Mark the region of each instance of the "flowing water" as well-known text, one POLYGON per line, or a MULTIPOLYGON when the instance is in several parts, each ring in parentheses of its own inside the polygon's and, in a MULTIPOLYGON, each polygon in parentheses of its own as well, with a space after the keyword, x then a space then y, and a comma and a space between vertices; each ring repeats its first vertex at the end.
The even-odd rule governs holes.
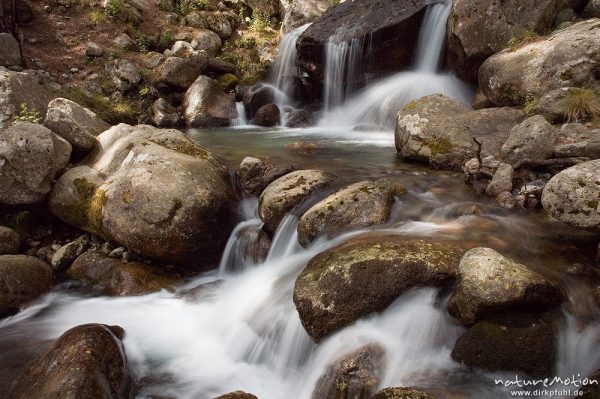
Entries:
MULTIPOLYGON (((143 382, 138 398, 208 398, 240 389, 264 399, 310 399, 316 382, 329 363, 365 344, 376 343, 386 350, 386 367, 380 386, 412 386, 427 389, 440 398, 496 398, 509 396, 507 389, 494 385, 493 378, 510 376, 468 370, 453 361, 449 355, 458 336, 464 331, 445 311, 448 292, 427 287, 406 292, 384 311, 365 318, 315 344, 304 331, 291 298, 296 277, 313 255, 366 231, 352 232, 334 238, 317 240, 310 248, 302 249, 297 242, 297 211, 287 215, 276 234, 265 261, 258 261, 246 250, 255 245, 261 223, 257 215, 257 198, 244 198, 240 203, 240 222, 232 233, 218 268, 185 282, 173 292, 168 291, 128 298, 90 297, 58 287, 38 303, 15 316, 0 321, 0 398, 7 384, 44 345, 75 325, 91 322, 121 325, 126 331, 124 346, 136 379, 143 382), (189 296, 189 289, 200 287, 202 295, 189 296)), ((596 244, 594 236, 568 227, 537 212, 506 211, 485 198, 473 194, 456 173, 434 171, 400 161, 396 155, 391 131, 359 132, 346 127, 366 121, 389 127, 389 114, 406 100, 429 92, 442 91, 466 101, 468 91, 454 78, 420 66, 418 71, 399 74, 371 87, 342 107, 350 112, 347 121, 330 122, 310 129, 226 129, 189 132, 190 136, 209 149, 233 169, 247 155, 262 157, 274 163, 291 163, 300 168, 321 168, 339 175, 338 186, 366 179, 397 177, 409 192, 396 201, 389 223, 372 229, 398 235, 440 237, 459 241, 467 247, 488 246, 563 282, 570 300, 563 307, 564 321, 559 338, 559 354, 555 368, 559 374, 589 374, 600 368, 598 308, 591 300, 590 288, 582 281, 565 273, 573 264, 594 267, 596 244), (361 102, 390 112, 359 112, 361 102)), ((419 58, 431 67, 439 63, 441 24, 445 24, 446 4, 430 9, 420 47, 419 58), (427 43, 436 50, 430 53, 427 43)))

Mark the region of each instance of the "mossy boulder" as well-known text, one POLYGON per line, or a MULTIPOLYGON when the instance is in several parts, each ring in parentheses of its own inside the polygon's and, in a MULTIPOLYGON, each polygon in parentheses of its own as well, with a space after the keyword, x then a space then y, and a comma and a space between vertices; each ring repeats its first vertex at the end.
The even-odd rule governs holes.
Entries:
POLYGON ((598 172, 600 165, 600 160, 593 160, 569 168, 557 174, 547 183, 542 194, 542 203, 545 210, 553 217, 571 226, 600 233, 600 176, 598 172))
POLYGON ((450 240, 386 235, 370 234, 355 238, 321 253, 312 258, 296 280, 293 298, 303 325, 310 336, 317 341, 338 330, 371 313, 383 310, 408 289, 421 286, 444 286, 455 278, 463 251, 460 245, 450 240))
POLYGON ((259 216, 264 223, 267 231, 274 233, 285 215, 291 211, 317 190, 327 187, 334 181, 335 177, 328 173, 318 170, 298 170, 285 175, 275 180, 266 187, 260 196, 259 201, 259 216))
POLYGON ((496 159, 500 157, 500 150, 511 129, 520 123, 526 118, 526 114, 522 111, 510 108, 493 108, 477 110, 472 110, 458 102, 440 94, 435 94, 410 102, 398 114, 395 136, 395 143, 398 154, 405 159, 424 162, 436 167, 455 169, 460 169, 464 162, 476 156, 478 149, 475 139, 482 143, 481 156, 495 155, 496 159))
POLYGON ((449 313, 465 324, 471 324, 491 313, 509 309, 546 309, 560 304, 564 298, 557 284, 540 274, 519 263, 512 261, 490 248, 475 248, 466 253, 460 261, 458 279, 448 305, 449 313))
POLYGON ((311 397, 313 399, 335 399, 358 398, 369 398, 376 390, 382 378, 385 367, 385 352, 383 348, 375 344, 370 344, 362 347, 340 358, 327 366, 326 370, 317 382, 311 397))
POLYGON ((85 324, 70 329, 54 342, 49 349, 29 363, 23 374, 12 383, 8 397, 12 399, 59 399, 103 398, 126 399, 133 396, 133 384, 122 340, 124 333, 122 327, 97 324, 85 324))
POLYGON ((304 246, 309 245, 313 240, 322 235, 334 236, 342 232, 385 223, 389 218, 396 197, 405 193, 406 189, 397 181, 390 179, 383 179, 375 181, 365 181, 353 184, 334 193, 316 204, 303 214, 298 225, 298 235, 300 243, 304 246))
POLYGON ((526 313, 512 312, 507 314, 495 315, 478 322, 466 332, 458 338, 451 355, 454 360, 469 367, 473 367, 489 371, 502 371, 521 372, 536 378, 548 377, 552 375, 557 354, 557 336, 558 323, 555 316, 550 313, 526 313))
POLYGON ((120 124, 97 136, 101 148, 80 165, 69 170, 58 180, 53 188, 49 201, 50 210, 65 222, 120 244, 132 251, 169 264, 176 264, 195 269, 209 267, 216 263, 236 220, 235 210, 236 198, 231 187, 227 168, 202 147, 187 138, 178 130, 160 129, 144 125, 132 126, 120 124))

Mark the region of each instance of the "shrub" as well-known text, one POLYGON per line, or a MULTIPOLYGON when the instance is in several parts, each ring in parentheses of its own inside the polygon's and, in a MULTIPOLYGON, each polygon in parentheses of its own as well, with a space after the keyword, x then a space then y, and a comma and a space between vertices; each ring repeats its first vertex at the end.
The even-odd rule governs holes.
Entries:
POLYGON ((252 17, 250 25, 250 30, 257 32, 263 31, 269 28, 270 26, 270 20, 269 15, 259 12, 254 12, 252 16, 252 17))
POLYGON ((570 122, 579 122, 589 120, 593 120, 600 117, 600 96, 591 89, 579 88, 568 92, 563 102, 564 108, 564 117, 570 122))
POLYGON ((529 115, 533 115, 535 107, 536 107, 538 103, 538 99, 536 99, 536 97, 531 94, 527 94, 525 101, 524 107, 524 111, 529 115))
POLYGON ((95 25, 103 23, 107 21, 107 18, 106 14, 97 9, 90 12, 89 15, 90 22, 95 25))
POLYGON ((104 12, 106 16, 113 18, 117 17, 123 12, 125 7, 124 0, 107 0, 104 12))
POLYGON ((198 11, 207 9, 209 5, 208 0, 179 0, 176 5, 176 10, 180 15, 184 16, 194 11, 198 11))
POLYGON ((35 108, 29 109, 28 104, 24 103, 20 103, 20 111, 18 115, 14 119, 13 124, 20 122, 24 122, 39 123, 41 120, 39 113, 35 108))

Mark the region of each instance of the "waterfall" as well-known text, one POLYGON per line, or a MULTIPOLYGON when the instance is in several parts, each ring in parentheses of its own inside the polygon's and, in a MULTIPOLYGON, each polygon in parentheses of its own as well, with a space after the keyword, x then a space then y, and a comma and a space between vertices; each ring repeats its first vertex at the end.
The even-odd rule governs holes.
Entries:
POLYGON ((326 44, 326 55, 324 87, 324 110, 330 110, 343 103, 347 96, 352 93, 357 79, 360 75, 361 71, 363 48, 363 39, 354 38, 349 42, 338 43, 331 37, 326 44))
POLYGON ((468 86, 452 75, 438 72, 444 50, 446 30, 446 22, 451 9, 451 2, 447 1, 429 6, 425 15, 418 41, 413 70, 398 73, 373 84, 359 92, 341 106, 326 113, 318 124, 323 127, 351 127, 363 124, 379 126, 383 129, 390 129, 394 127, 396 114, 402 107, 412 100, 435 93, 440 93, 455 99, 469 106, 472 98, 472 91, 468 86))
POLYGON ((297 52, 296 45, 299 38, 311 24, 307 24, 293 30, 284 36, 280 44, 276 58, 269 75, 269 81, 276 87, 290 98, 292 98, 293 80, 289 78, 301 77, 301 71, 297 61, 297 52))
POLYGON ((246 117, 245 106, 244 108, 243 102, 239 101, 241 102, 236 102, 236 111, 237 117, 231 120, 231 126, 236 127, 246 126, 248 125, 248 121, 246 117))

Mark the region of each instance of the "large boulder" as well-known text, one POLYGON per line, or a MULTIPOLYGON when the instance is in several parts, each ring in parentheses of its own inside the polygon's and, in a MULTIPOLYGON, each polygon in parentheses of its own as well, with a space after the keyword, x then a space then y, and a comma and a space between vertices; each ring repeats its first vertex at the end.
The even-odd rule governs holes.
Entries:
POLYGON ((334 193, 316 204, 303 214, 298 225, 298 237, 301 244, 306 247, 316 238, 322 235, 333 236, 345 231, 381 224, 388 221, 396 197, 403 194, 407 191, 399 182, 389 179, 382 179, 375 181, 364 181, 353 184, 334 193))
POLYGON ((97 398, 126 399, 132 397, 132 381, 126 356, 121 339, 125 336, 122 327, 97 324, 85 324, 70 329, 54 342, 48 350, 30 363, 25 371, 11 386, 8 398, 13 399, 88 399, 97 398))
POLYGON ((48 110, 44 121, 44 125, 69 142, 75 151, 85 154, 89 153, 95 147, 96 143, 95 137, 110 127, 110 125, 99 118, 96 114, 89 110, 70 100, 62 98, 58 98, 51 101, 48 105, 48 110))
POLYGON ((544 117, 540 115, 536 115, 527 119, 512 129, 507 139, 501 149, 502 159, 507 163, 514 166, 520 161, 525 160, 539 161, 552 158, 553 152, 558 139, 558 133, 555 127, 548 123, 544 117))
POLYGON ((557 322, 551 313, 536 314, 512 312, 507 314, 496 315, 478 322, 458 338, 452 352, 452 358, 458 362, 470 367, 474 367, 490 371, 502 371, 523 372, 535 378, 552 376, 557 354, 557 322))
POLYGON ((195 268, 212 265, 219 257, 235 221, 235 199, 226 167, 214 158, 207 150, 188 139, 180 131, 154 128, 146 125, 133 126, 121 124, 111 128, 97 137, 101 148, 82 164, 70 170, 59 179, 53 188, 49 202, 51 211, 66 222, 120 244, 135 252, 169 263, 195 268))
POLYGON ((221 38, 217 34, 210 30, 204 29, 195 30, 191 43, 192 47, 196 50, 205 51, 209 57, 215 57, 218 53, 222 46, 222 42, 221 38))
POLYGON ((163 85, 175 90, 184 91, 188 89, 194 82, 205 70, 208 63, 208 55, 203 51, 197 51, 187 57, 177 57, 173 56, 168 58, 160 65, 154 73, 153 79, 156 85, 163 85))
POLYGON ((21 65, 22 60, 21 55, 21 50, 18 42, 13 35, 9 33, 4 32, 0 34, 0 66, 8 67, 13 66, 17 66, 21 65))
POLYGON ((525 2, 518 0, 510 0, 499 2, 492 0, 454 0, 448 22, 448 64, 461 78, 477 83, 478 70, 482 63, 490 56, 506 48, 512 38, 530 31, 545 32, 553 25, 557 9, 555 0, 543 0, 532 2, 525 2))
POLYGON ((571 226, 596 232, 600 232, 600 176, 598 172, 600 165, 600 160, 593 160, 569 168, 555 175, 545 186, 542 196, 542 203, 545 210, 553 217, 571 226))
POLYGON ((366 74, 385 75, 411 65, 426 8, 432 2, 427 0, 413 0, 400 2, 395 0, 357 0, 340 3, 328 9, 324 14, 310 25, 298 40, 298 61, 302 68, 317 82, 323 82, 326 62, 325 56, 328 43, 332 42, 337 44, 354 42, 360 46, 357 63, 362 67, 362 73, 354 77, 357 81, 347 81, 346 84, 353 85, 363 82, 366 74), (363 51, 363 44, 365 50, 368 46, 369 51, 363 51))
POLYGON ((244 93, 242 98, 246 115, 249 119, 253 119, 260 108, 267 105, 275 102, 277 97, 277 93, 275 88, 269 85, 259 83, 247 89, 244 93))
POLYGON ((0 226, 0 255, 10 255, 17 254, 19 250, 21 243, 21 238, 18 232, 10 228, 4 226, 0 226))
POLYGON ((335 177, 325 172, 318 170, 298 170, 285 175, 279 178, 267 186, 259 197, 259 216, 264 223, 266 228, 269 232, 274 233, 279 225, 284 216, 317 190, 326 187, 332 183, 335 177))
POLYGON ((544 309, 561 304, 563 296, 557 284, 538 273, 521 264, 507 258, 490 248, 475 248, 466 253, 460 261, 458 279, 448 305, 448 311, 462 323, 471 324, 490 313, 508 309, 544 309))
POLYGON ((329 365, 319 379, 311 396, 312 399, 370 398, 375 392, 382 379, 385 366, 385 352, 383 348, 375 344, 370 344, 362 347, 338 359, 329 365))
POLYGON ((177 277, 157 268, 141 262, 133 261, 124 262, 120 259, 113 258, 99 251, 89 251, 78 257, 65 273, 65 277, 100 289, 107 294, 117 296, 128 296, 141 295, 172 287, 179 281, 177 277))
POLYGON ((522 111, 510 108, 492 108, 473 111, 460 103, 440 94, 435 94, 410 102, 399 112, 395 135, 396 150, 404 159, 426 162, 433 166, 456 169, 460 169, 464 162, 476 156, 478 150, 478 146, 474 139, 481 143, 481 158, 491 155, 500 158, 500 150, 512 128, 520 123, 526 118, 526 114, 522 111))
POLYGON ((67 141, 51 132, 48 128, 38 124, 27 122, 18 122, 0 133, 0 203, 15 205, 36 203, 44 199, 49 192, 56 175, 66 167, 71 154, 71 146, 67 141))
POLYGON ((185 94, 184 107, 184 118, 188 127, 212 127, 229 126, 231 120, 235 118, 237 114, 235 104, 235 96, 232 94, 224 93, 218 82, 208 76, 200 75, 189 88, 185 94))
POLYGON ((552 90, 564 87, 584 87, 593 90, 600 90, 600 81, 597 76, 600 63, 600 44, 597 39, 600 34, 600 19, 591 19, 574 24, 567 28, 556 32, 547 38, 539 40, 516 49, 507 49, 490 57, 484 62, 479 71, 479 84, 485 95, 491 102, 499 106, 524 105, 529 98, 538 98, 552 90))
POLYGON ((48 292, 52 288, 53 280, 53 274, 51 269, 47 263, 35 257, 23 255, 2 255, 0 258, 0 318, 8 316, 16 313, 25 305, 35 300, 40 296, 48 292))
POLYGON ((395 235, 377 235, 374 234, 355 238, 319 254, 312 258, 296 280, 293 297, 303 325, 310 336, 317 341, 338 330, 371 313, 383 310, 409 288, 421 286, 441 286, 451 281, 456 275, 463 250, 454 242, 442 239, 414 238, 395 235))
POLYGON ((319 17, 330 7, 338 3, 336 0, 281 0, 282 12, 282 30, 285 34, 304 25, 312 22, 319 17))
POLYGON ((23 72, 0 71, 0 128, 6 128, 11 124, 15 117, 19 115, 24 107, 30 112, 36 113, 41 120, 45 117, 48 103, 55 97, 52 94, 40 85, 34 76, 23 72))

